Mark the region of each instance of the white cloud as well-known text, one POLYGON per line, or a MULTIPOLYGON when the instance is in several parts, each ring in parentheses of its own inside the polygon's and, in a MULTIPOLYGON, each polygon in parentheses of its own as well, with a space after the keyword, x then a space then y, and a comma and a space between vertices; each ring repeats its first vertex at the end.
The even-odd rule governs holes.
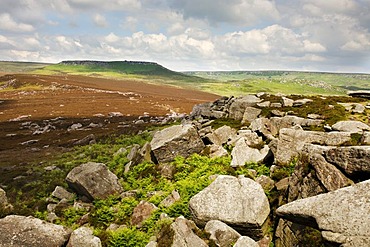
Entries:
POLYGON ((103 15, 99 14, 96 14, 93 18, 93 20, 96 26, 101 27, 107 27, 108 25, 108 23, 106 19, 103 15))
POLYGON ((185 0, 169 0, 172 7, 178 11, 182 12, 185 18, 207 19, 210 24, 227 23, 236 23, 245 26, 249 26, 259 22, 262 20, 275 20, 279 18, 279 14, 274 1, 264 0, 231 0, 227 1, 219 0, 198 0, 195 4, 193 1, 185 0))
POLYGON ((7 13, 5 13, 0 15, 0 29, 12 32, 30 32, 34 31, 34 27, 32 25, 24 23, 18 23, 7 13))

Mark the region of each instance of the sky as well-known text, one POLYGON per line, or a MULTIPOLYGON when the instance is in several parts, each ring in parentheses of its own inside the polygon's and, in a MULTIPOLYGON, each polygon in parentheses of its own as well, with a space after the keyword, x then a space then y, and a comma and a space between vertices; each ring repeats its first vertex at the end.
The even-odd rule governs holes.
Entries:
POLYGON ((11 61, 59 62, 65 60, 127 60, 156 62, 170 69, 178 71, 204 70, 292 70, 370 73, 370 0, 0 0, 0 60, 11 61))

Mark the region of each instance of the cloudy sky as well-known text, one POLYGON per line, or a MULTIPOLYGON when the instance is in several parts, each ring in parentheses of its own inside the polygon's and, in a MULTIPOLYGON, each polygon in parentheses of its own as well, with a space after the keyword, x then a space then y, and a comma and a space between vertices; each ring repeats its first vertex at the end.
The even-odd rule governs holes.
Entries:
POLYGON ((63 60, 89 59, 104 60, 137 60, 157 62, 171 69, 180 71, 191 70, 260 70, 275 69, 370 73, 370 0, 0 0, 0 60, 59 62, 63 60))

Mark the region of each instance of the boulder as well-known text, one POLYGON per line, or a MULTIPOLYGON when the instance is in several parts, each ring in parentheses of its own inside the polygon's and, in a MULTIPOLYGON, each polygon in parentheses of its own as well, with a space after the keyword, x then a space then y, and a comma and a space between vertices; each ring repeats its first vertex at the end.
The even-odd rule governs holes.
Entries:
POLYGON ((325 151, 324 155, 327 161, 335 165, 343 170, 347 174, 351 177, 362 178, 362 180, 366 179, 370 179, 370 146, 351 146, 347 147, 333 147, 325 151))
POLYGON ((370 180, 367 180, 349 187, 342 188, 331 192, 295 201, 279 207, 276 212, 278 216, 296 223, 310 226, 323 231, 323 236, 327 241, 345 246, 370 246, 370 240, 370 180))
POLYGON ((205 227, 204 231, 210 235, 210 240, 214 241, 215 244, 220 247, 227 247, 232 246, 232 244, 236 242, 241 236, 237 231, 230 227, 226 224, 218 220, 210 220, 212 221, 208 221, 205 227))
POLYGON ((262 100, 254 95, 247 95, 235 99, 231 104, 229 110, 229 118, 231 118, 237 120, 242 120, 244 115, 244 113, 247 107, 249 107, 253 106, 262 101, 262 100))
POLYGON ((170 247, 208 247, 208 245, 199 237, 193 231, 200 231, 193 222, 182 217, 178 217, 171 225, 167 227, 163 227, 160 232, 157 241, 157 246, 170 247))
POLYGON ((370 145, 370 132, 364 132, 362 136, 361 143, 363 145, 370 145))
POLYGON ((93 231, 89 228, 85 227, 80 227, 72 232, 67 247, 100 247, 102 246, 101 241, 99 238, 93 235, 93 231))
POLYGON ((172 126, 163 130, 156 132, 150 144, 154 155, 157 162, 162 163, 173 161, 176 156, 180 156, 187 157, 194 153, 198 153, 202 151, 205 146, 204 145, 195 128, 189 124, 184 125, 178 125, 172 126))
POLYGON ((206 139, 213 144, 220 145, 220 146, 226 143, 232 139, 236 136, 236 130, 232 128, 229 126, 225 125, 206 135, 206 139))
POLYGON ((239 139, 244 138, 248 146, 256 146, 261 144, 262 143, 263 143, 262 137, 258 136, 256 132, 252 132, 251 130, 245 130, 243 129, 238 131, 236 136, 234 136, 234 138, 227 143, 234 146, 239 139))
POLYGON ((194 106, 191 113, 190 114, 191 118, 194 119, 203 117, 211 119, 225 117, 226 114, 224 112, 220 111, 216 111, 212 109, 212 103, 208 102, 207 103, 199 104, 194 106))
POLYGON ((219 220, 236 229, 239 233, 250 236, 255 239, 262 237, 262 231, 261 227, 269 214, 270 209, 268 200, 261 185, 250 179, 243 176, 236 177, 224 175, 219 175, 210 185, 190 199, 189 204, 189 208, 196 223, 203 227, 209 220, 219 220))
POLYGON ((332 125, 332 129, 337 131, 344 132, 357 133, 361 133, 364 131, 368 131, 370 130, 370 126, 362 122, 358 121, 340 121, 332 125))
POLYGON ((294 100, 290 99, 286 97, 282 97, 282 103, 283 107, 292 107, 294 103, 294 100))
POLYGON ((67 175, 66 180, 70 188, 80 195, 85 196, 90 200, 93 200, 98 198, 102 199, 106 198, 110 195, 115 194, 119 194, 123 192, 123 188, 119 182, 117 176, 108 170, 107 166, 101 163, 88 162, 72 169, 67 175))
POLYGON ((13 210, 13 206, 8 202, 8 197, 7 199, 6 193, 1 187, 0 190, 0 212, 3 211, 8 212, 13 210))
POLYGON ((289 163, 292 159, 298 156, 301 152, 303 148, 306 143, 313 143, 323 145, 342 145, 351 141, 351 137, 350 133, 333 132, 325 133, 327 132, 311 131, 305 131, 300 128, 294 127, 296 128, 284 128, 280 130, 279 135, 275 157, 275 163, 284 165, 289 163))
POLYGON ((278 131, 282 129, 283 128, 290 128, 294 126, 298 125, 302 127, 318 126, 322 124, 323 122, 323 120, 316 120, 303 118, 295 116, 285 116, 283 117, 274 117, 270 118, 272 124, 276 127, 278 131))
POLYGON ((159 206, 169 207, 173 204, 181 199, 180 194, 175 190, 173 190, 170 195, 166 197, 163 201, 160 202, 159 206))
POLYGON ((270 177, 263 175, 262 175, 258 177, 255 181, 260 184, 265 191, 271 191, 274 187, 275 184, 274 179, 273 181, 270 177))
POLYGON ((209 148, 209 157, 212 158, 219 157, 223 157, 228 156, 228 153, 226 149, 221 146, 213 144, 213 145, 208 146, 209 148))
POLYGON ((252 122, 253 120, 257 119, 260 114, 261 114, 262 110, 254 107, 249 107, 249 106, 245 108, 245 111, 243 115, 241 123, 244 124, 248 123, 248 124, 252 122))
POLYGON ((258 163, 263 161, 268 157, 270 149, 269 149, 268 145, 264 145, 264 146, 261 150, 254 148, 252 148, 248 146, 246 141, 244 138, 240 138, 236 143, 231 153, 232 158, 231 165, 232 167, 243 166, 247 163, 258 163))
POLYGON ((234 247, 259 247, 259 244, 249 237, 245 236, 241 236, 233 246, 234 247))
POLYGON ((293 104, 294 107, 297 107, 302 106, 313 101, 314 100, 308 99, 297 99, 299 100, 295 100, 293 104))
POLYGON ((313 153, 309 155, 309 161, 313 168, 315 169, 317 178, 318 178, 323 185, 327 191, 333 191, 349 185, 353 183, 352 181, 345 176, 343 174, 340 170, 333 165, 327 162, 323 156, 319 154, 315 153, 313 153))
POLYGON ((14 215, 9 215, 4 218, 0 219, 0 247, 41 247, 39 246, 48 247, 61 247, 65 246, 69 238, 72 231, 65 227, 46 222, 36 218, 29 216, 29 217, 14 215))
POLYGON ((131 217, 131 224, 139 228, 142 227, 142 223, 151 216, 152 212, 156 210, 157 208, 154 204, 144 201, 140 201, 140 203, 134 208, 133 213, 131 217))
POLYGON ((255 132, 260 133, 264 136, 269 139, 271 139, 270 135, 271 136, 275 136, 278 134, 278 130, 276 126, 272 123, 270 119, 266 118, 257 118, 256 120, 252 121, 250 126, 251 130, 255 132))
POLYGON ((52 197, 53 196, 61 200, 63 199, 72 200, 74 199, 74 194, 67 191, 67 190, 60 186, 56 186, 56 187, 52 193, 52 197))

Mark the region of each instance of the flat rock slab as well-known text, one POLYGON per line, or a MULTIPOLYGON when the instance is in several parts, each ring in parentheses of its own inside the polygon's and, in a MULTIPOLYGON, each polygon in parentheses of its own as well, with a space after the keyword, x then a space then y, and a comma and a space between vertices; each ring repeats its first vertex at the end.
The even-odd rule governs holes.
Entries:
POLYGON ((195 222, 203 227, 209 220, 219 220, 239 231, 241 234, 245 234, 255 239, 259 239, 262 235, 261 227, 269 214, 270 210, 269 203, 261 185, 251 179, 242 176, 236 177, 223 175, 219 175, 210 185, 190 199, 189 206, 195 222))
POLYGON ((346 246, 370 246, 370 179, 366 181, 344 188, 331 192, 295 201, 282 206, 276 210, 277 215, 295 223, 311 226, 323 231, 323 236, 329 241, 342 244, 346 246), (360 243, 360 245, 351 245, 351 242, 356 243, 360 243))
POLYGON ((65 246, 69 238, 72 231, 65 227, 58 225, 52 224, 30 216, 29 217, 14 215, 10 215, 0 220, 0 247, 41 247, 60 247, 65 246))

